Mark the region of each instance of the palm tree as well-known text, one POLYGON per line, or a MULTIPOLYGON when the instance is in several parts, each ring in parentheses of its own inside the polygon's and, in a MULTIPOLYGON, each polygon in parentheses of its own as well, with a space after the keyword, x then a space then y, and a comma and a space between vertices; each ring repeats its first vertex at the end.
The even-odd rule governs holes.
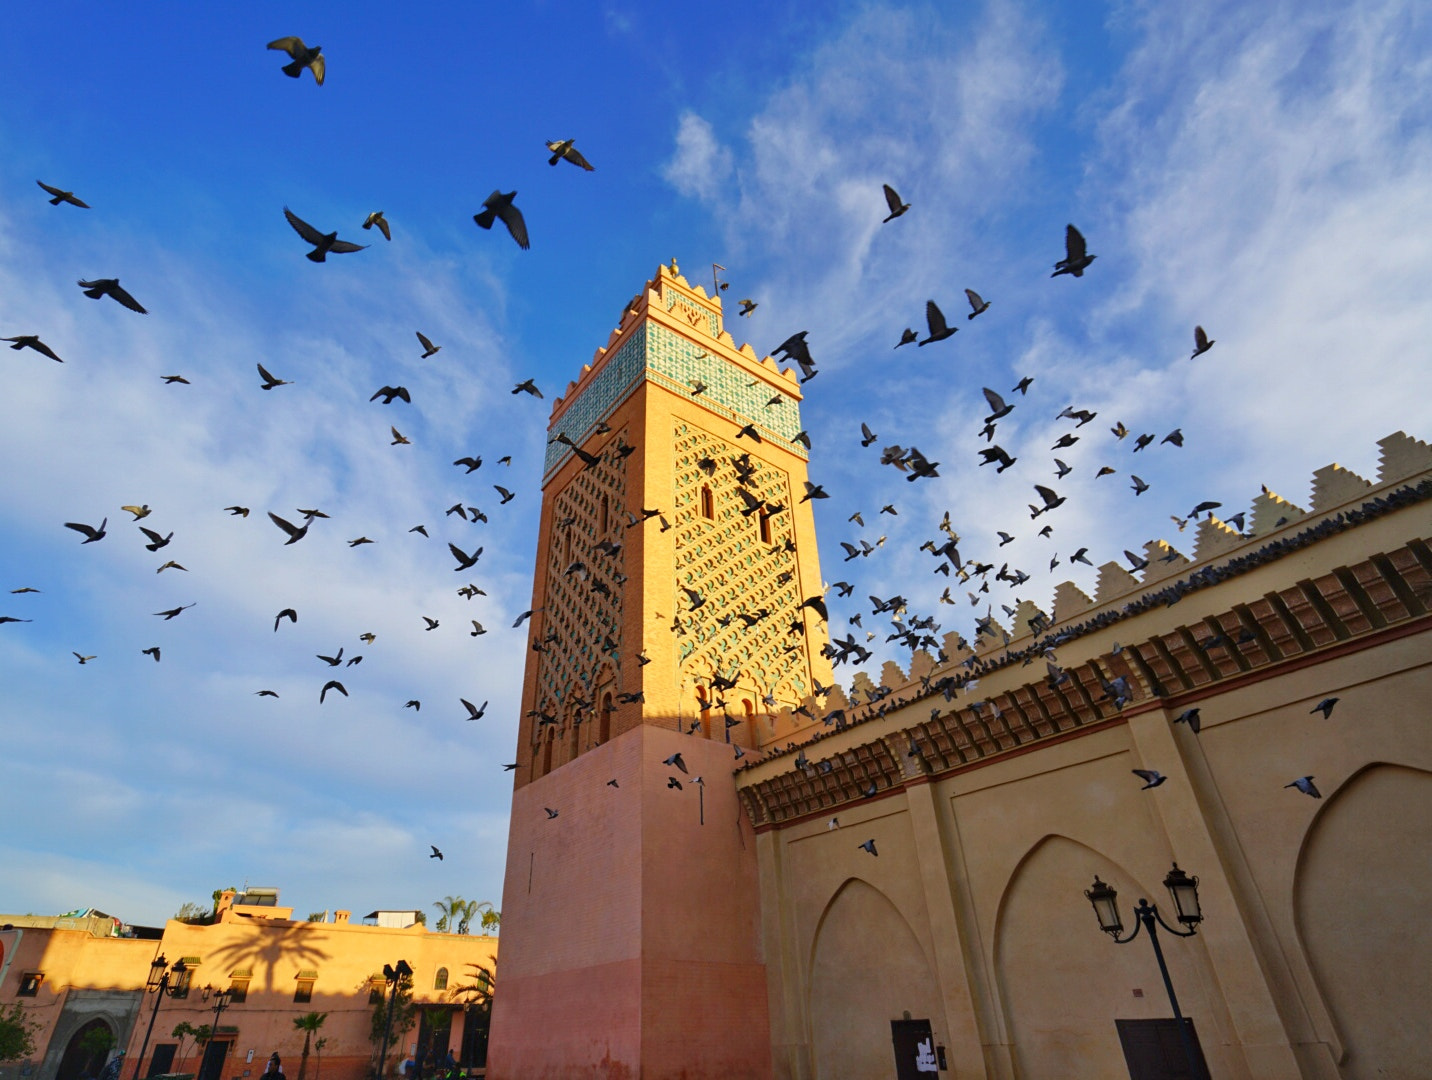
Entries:
POLYGON ((304 1080, 306 1072, 306 1066, 310 1051, 312 1036, 322 1027, 327 1017, 327 1013, 310 1012, 305 1015, 293 1018, 293 1023, 295 1028, 305 1033, 305 1040, 301 1056, 298 1080, 304 1080))
POLYGON ((475 901, 463 901, 457 913, 459 919, 457 933, 461 935, 467 935, 471 918, 478 912, 479 904, 475 901))
POLYGON ((443 928, 449 927, 457 923, 468 902, 464 900, 460 896, 456 897, 449 895, 443 901, 432 904, 442 915, 442 924, 443 928))

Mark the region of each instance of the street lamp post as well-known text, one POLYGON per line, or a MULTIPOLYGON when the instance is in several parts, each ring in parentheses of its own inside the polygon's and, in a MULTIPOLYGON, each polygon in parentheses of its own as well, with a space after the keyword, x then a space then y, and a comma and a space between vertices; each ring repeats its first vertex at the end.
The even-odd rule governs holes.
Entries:
POLYGON ((176 987, 171 986, 170 978, 171 974, 182 975, 186 968, 183 960, 176 961, 171 967, 167 963, 164 955, 160 954, 151 963, 151 969, 145 985, 146 992, 154 995, 154 1003, 144 1039, 135 1066, 133 1080, 138 1080, 144 1059, 157 1017, 157 1012, 161 1001, 166 994, 172 997, 176 987))
POLYGON ((1120 937, 1123 927, 1116 900, 1117 891, 1096 876, 1092 887, 1084 892, 1094 908, 1101 930, 1110 935, 1117 944, 1127 944, 1137 937, 1141 927, 1147 930, 1171 1006, 1191 1077, 1200 1080, 1207 1074, 1200 1066, 1182 1016, 1157 933, 1157 925, 1178 937, 1191 937, 1197 933, 1197 925, 1203 919, 1197 893, 1198 877, 1189 878, 1175 863, 1163 883, 1168 890, 1177 914, 1177 920, 1186 930, 1175 929, 1163 920, 1156 907, 1141 897, 1133 913, 1137 922, 1128 937, 1120 937))
MULTIPOLYGON (((205 986, 202 997, 207 1003, 212 995, 213 999, 214 1020, 210 1030, 208 1046, 215 1046, 219 1030, 219 1023, 222 1012, 230 1004, 232 991, 228 989, 215 991, 212 986, 205 986)), ((220 1067, 214 1080, 222 1076, 222 1067, 220 1067)), ((208 1078, 200 1076, 199 1080, 208 1080, 208 1078)), ((209 1054, 206 1047, 206 1059, 209 1054)), ((201 1060, 201 1072, 204 1066, 201 1060)))
POLYGON ((384 1030, 378 1066, 378 1080, 382 1080, 387 1050, 391 1035, 391 1028, 396 997, 403 979, 412 977, 412 969, 405 960, 400 959, 395 965, 384 964, 383 975, 389 987, 389 991, 384 1030))

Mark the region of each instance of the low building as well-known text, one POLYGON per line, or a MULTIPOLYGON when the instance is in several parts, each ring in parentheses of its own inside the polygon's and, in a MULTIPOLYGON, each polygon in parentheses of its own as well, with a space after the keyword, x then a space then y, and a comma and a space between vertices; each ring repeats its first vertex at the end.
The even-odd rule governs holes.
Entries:
POLYGON ((278 890, 250 890, 245 894, 224 893, 210 921, 169 921, 161 928, 130 928, 120 937, 111 918, 38 918, 0 915, 0 1009, 18 1002, 36 1029, 36 1051, 31 1060, 0 1065, 0 1080, 79 1080, 96 1074, 117 1047, 126 1050, 123 1080, 172 1073, 196 1074, 201 1080, 240 1080, 261 1075, 270 1053, 279 1052, 290 1080, 304 1072, 306 1080, 362 1080, 373 1073, 382 1043, 380 1021, 392 994, 383 972, 403 962, 411 969, 412 1025, 393 1032, 384 1066, 390 1076, 407 1056, 454 1052, 465 1065, 481 1066, 486 1053, 486 1009, 497 950, 497 937, 431 933, 420 923, 368 926, 350 921, 350 911, 336 911, 331 922, 293 920, 292 909, 278 906, 278 890), (315 1012, 325 1018, 309 1040, 309 1058, 303 1062, 305 1034, 294 1022, 315 1012), (217 1032, 213 1039, 196 1038, 185 1026, 217 1032))

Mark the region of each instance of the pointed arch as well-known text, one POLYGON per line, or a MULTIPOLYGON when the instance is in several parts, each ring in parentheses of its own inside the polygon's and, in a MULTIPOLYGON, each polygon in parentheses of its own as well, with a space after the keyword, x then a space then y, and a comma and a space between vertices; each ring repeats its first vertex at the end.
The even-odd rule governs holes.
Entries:
POLYGON ((1432 772, 1396 763, 1370 762, 1324 796, 1304 834, 1293 877, 1290 900, 1296 932, 1314 978, 1346 1051, 1340 1074, 1348 1080, 1395 1075, 1432 1076, 1432 1049, 1424 1036, 1426 1002, 1432 994, 1432 940, 1415 930, 1415 914, 1425 910, 1429 899, 1426 871, 1409 863, 1409 853, 1432 851, 1432 772))
MULTIPOLYGON (((1019 1075, 1089 1080, 1125 1075, 1128 1071, 1114 1019, 1156 1019, 1168 1016, 1168 1004, 1153 957, 1143 942, 1121 948, 1099 931, 1094 912, 1083 894, 1096 875, 1116 888, 1126 928, 1132 927, 1131 909, 1141 895, 1157 904, 1161 894, 1106 854, 1063 834, 1049 833, 1033 844, 1012 870, 994 917, 993 960, 1006 1029, 1019 1075), (1131 987, 1145 990, 1141 997, 1131 995, 1131 987)), ((1164 952, 1184 1015, 1192 1018, 1213 1075, 1222 1075, 1224 1064, 1203 987, 1200 939, 1165 943, 1164 952)))
POLYGON ((820 915, 810 948, 807 1014, 819 1021, 812 1024, 812 1052, 818 1076, 856 1080, 890 1073, 890 1022, 907 1012, 913 1017, 929 1019, 940 1042, 945 1038, 939 992, 932 965, 909 922, 885 893, 865 878, 850 876, 836 889, 820 915))

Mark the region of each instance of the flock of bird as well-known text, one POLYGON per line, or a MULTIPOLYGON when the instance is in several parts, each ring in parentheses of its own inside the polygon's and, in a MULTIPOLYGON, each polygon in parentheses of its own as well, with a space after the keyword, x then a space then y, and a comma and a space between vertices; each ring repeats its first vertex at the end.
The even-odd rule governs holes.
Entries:
MULTIPOLYGON (((938 602, 955 606, 963 602, 951 594, 957 579, 972 606, 987 609, 976 621, 976 635, 999 635, 989 594, 992 579, 1018 589, 1034 576, 997 558, 997 551, 1017 538, 1015 532, 996 529, 964 546, 980 550, 978 558, 960 554, 961 537, 946 512, 936 535, 920 546, 935 559, 932 572, 950 580, 938 602)), ((985 443, 977 448, 978 468, 990 464, 1001 475, 1022 460, 997 441, 999 424, 1019 407, 1030 407, 1033 378, 1025 375, 1010 390, 982 389, 989 412, 975 438, 985 443)), ((941 628, 933 614, 914 615, 904 597, 871 598, 871 616, 889 615, 893 632, 884 640, 910 648, 930 650, 948 664, 937 634, 941 628)), ((500 221, 519 248, 530 249, 529 231, 514 192, 496 189, 472 218, 485 231, 500 221)), ((323 264, 329 256, 358 253, 368 246, 340 238, 337 228, 325 231, 283 207, 284 217, 308 249, 305 258, 323 264)), ((891 444, 880 449, 876 460, 910 482, 939 477, 940 462, 932 461, 917 448, 891 444)), ((291 59, 281 70, 296 80, 307 70, 321 87, 327 66, 321 49, 292 36, 275 39, 267 48, 284 52, 291 59)), ((847 622, 867 635, 862 643, 849 630, 843 639, 832 634, 823 649, 834 665, 868 661, 874 654, 866 645, 878 635, 862 626, 862 613, 854 613, 847 622)), ((949 340, 959 331, 933 298, 925 306, 926 336, 907 326, 894 347, 916 344, 917 349, 949 340)), ((1055 262, 1052 277, 1082 278, 1095 261, 1081 232, 1071 223, 1065 231, 1064 256, 1055 262)), ((304 540, 314 524, 330 517, 319 508, 265 512, 288 546, 304 540)), ((113 277, 77 281, 85 296, 97 300, 107 297, 133 312, 147 315, 147 309, 113 277)), ((771 354, 798 365, 804 383, 819 373, 804 331, 789 336, 771 354)), ((1068 404, 1054 416, 1072 425, 1047 451, 1052 455, 1081 441, 1097 413, 1068 404)), ((151 553, 167 551, 176 534, 136 524, 154 513, 148 505, 125 505, 151 553)), ((1031 523, 1057 511, 1067 499, 1047 483, 1032 483, 1031 523)), ((564 161, 587 173, 594 168, 570 139, 547 141, 550 165, 564 161)), ((1132 454, 1157 446, 1183 447, 1183 430, 1176 428, 1160 437, 1156 431, 1139 434, 1133 439, 1132 454)), ((25 333, 3 338, 16 350, 29 349, 55 362, 65 362, 37 333, 25 333)), ((846 562, 870 558, 885 545, 883 536, 873 543, 859 538, 841 542, 846 562)), ((83 536, 82 546, 99 542, 109 535, 107 514, 97 524, 65 522, 63 526, 83 536)), ((52 205, 91 209, 76 193, 37 180, 52 205)), ((373 393, 370 402, 413 404, 413 397, 405 386, 384 384, 373 393)), ((560 437, 589 468, 608 454, 624 457, 636 449, 621 442, 596 456, 560 437)), ((459 573, 473 569, 484 551, 481 546, 470 552, 450 541, 447 546, 459 573)), ((330 670, 361 664, 363 654, 345 656, 343 648, 315 657, 330 670)), ((444 513, 474 523, 489 521, 483 510, 461 499, 444 513)), ((360 227, 392 241, 392 227, 382 210, 369 213, 360 227)), ((890 223, 913 209, 890 185, 883 188, 890 223)), ((967 287, 967 323, 988 314, 992 302, 967 287)), ((276 376, 261 363, 257 365, 260 391, 270 392, 293 383, 276 376)), ((317 691, 320 706, 332 692, 347 698, 349 690, 338 678, 328 678, 317 691)), ((949 676, 932 685, 948 698, 974 680, 949 676)), ((1221 504, 1208 500, 1174 521, 1180 529, 1221 504)), ((803 705, 797 711, 839 727, 849 721, 842 709, 816 715, 803 705)), ((1195 328, 1192 358, 1197 359, 1215 344, 1201 326, 1195 328)), ((671 527, 659 510, 642 509, 640 516, 627 512, 632 527, 657 517, 663 531, 671 527)), ((287 606, 274 617, 273 633, 298 622, 298 610, 287 606)), ((483 457, 469 454, 452 462, 468 476, 482 467, 483 457)), ((511 393, 541 399, 544 395, 531 378, 515 384, 511 393)), ((422 361, 434 357, 443 348, 418 330, 422 361)), ((831 498, 823 486, 807 481, 801 502, 831 498)), ((194 606, 192 602, 152 613, 168 623, 194 606)), ((1166 778, 1155 770, 1135 770, 1148 789, 1159 786, 1166 778)), ((1109 428, 1112 448, 1133 434, 1121 421, 1109 428)), ((468 721, 481 719, 487 707, 460 698, 468 721)), ((1073 471, 1060 457, 1048 461, 1056 483, 1073 471)), ((747 513, 775 510, 744 489, 747 513)), ((803 601, 825 621, 829 620, 823 594, 803 601)), ((1152 485, 1130 471, 1132 497, 1142 496, 1152 485)), ((880 437, 862 422, 859 446, 870 449, 880 437)), ((1313 797, 1319 796, 1310 776, 1287 785, 1313 797)), ((1044 649, 1052 681, 1059 678, 1056 651, 1050 645, 1044 649)), ((865 707, 885 709, 886 689, 870 694, 865 707)), ((1199 731, 1198 709, 1190 709, 1176 720, 1199 731)), ((1087 547, 1080 546, 1065 558, 1092 566, 1087 547)), ((216 511, 247 519, 251 508, 235 504, 216 511)), ((748 297, 739 302, 739 315, 750 318, 759 304, 748 297)), ((855 586, 846 580, 831 584, 841 598, 852 596, 855 586)), ((517 496, 508 486, 493 484, 503 506, 517 496)), ((182 564, 169 557, 156 571, 188 572, 182 564)), ((457 591, 467 600, 486 593, 470 583, 457 591)), ((1129 551, 1124 553, 1134 571, 1144 569, 1148 562, 1129 551)), ((685 774, 687 769, 678 752, 663 763, 685 774)), ((392 446, 408 445, 410 440, 391 424, 392 446)), ((706 603, 698 592, 685 590, 692 611, 706 603)), ((1329 698, 1312 711, 1329 716, 1337 699, 1329 698)), ((898 516, 900 510, 892 498, 877 513, 898 516)), ((142 654, 161 662, 161 646, 143 647, 142 654)), ((166 384, 190 384, 182 374, 162 376, 166 384)), ((864 516, 858 508, 846 521, 864 529, 864 516)), ((1126 696, 1127 688, 1107 687, 1116 703, 1126 696)), ((375 542, 365 535, 347 541, 351 548, 375 542)), ((1054 524, 1046 522, 1037 532, 1046 539, 1054 535, 1054 524)), ((87 665, 98 657, 74 651, 78 664, 87 665)), ((437 630, 440 621, 424 615, 424 631, 437 630)), ((736 436, 761 440, 753 424, 736 436)), ((427 526, 417 523, 408 531, 428 538, 427 526)), ((727 687, 714 675, 710 687, 717 695, 727 687)), ((477 620, 472 620, 473 638, 488 632, 477 620)), ((683 781, 673 774, 667 787, 683 791, 683 781)), ((10 590, 15 595, 40 592, 29 585, 10 590)), ((259 697, 279 697, 271 688, 253 690, 259 697)), ((32 621, 3 614, 0 624, 32 621)), ((811 768, 802 751, 795 761, 799 768, 811 768)), ((1114 466, 1101 466, 1098 478, 1116 473, 1114 466)), ((877 856, 873 838, 859 847, 877 856)), ((795 439, 810 448, 810 435, 802 431, 795 439)), ((516 629, 534 613, 528 610, 512 624, 516 629)), ((404 707, 420 710, 422 701, 414 697, 404 707)), ((1061 561, 1055 553, 1047 564, 1051 573, 1061 561)), ((558 818, 559 808, 545 808, 549 819, 558 818)), ((555 643, 539 641, 532 646, 538 651, 555 643)), ((1012 617, 1020 601, 1003 608, 1012 617)), ((704 781, 698 776, 685 782, 699 787, 704 781)), ((707 388, 692 384, 693 398, 707 388)), ((1228 520, 1242 529, 1241 514, 1228 520)), ((366 633, 360 639, 371 645, 375 635, 366 633)), ((510 466, 511 455, 504 455, 498 463, 510 466)), ((767 693, 765 700, 774 709, 776 700, 767 693)), ((432 857, 443 858, 435 846, 432 857)))

